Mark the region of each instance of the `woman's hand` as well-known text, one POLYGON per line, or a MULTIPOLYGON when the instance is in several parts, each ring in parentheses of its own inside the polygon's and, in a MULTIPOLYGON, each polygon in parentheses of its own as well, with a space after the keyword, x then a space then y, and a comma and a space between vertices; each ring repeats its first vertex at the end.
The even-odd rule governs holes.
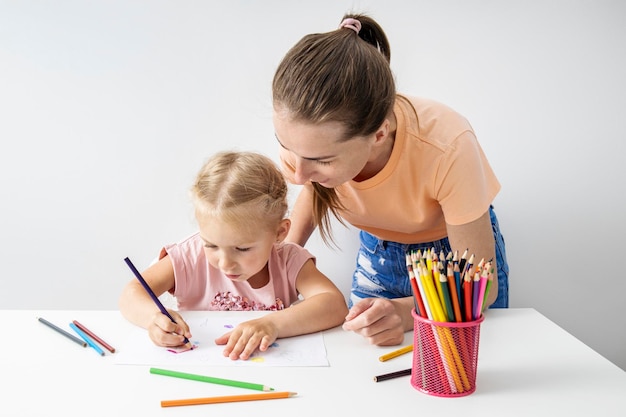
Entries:
POLYGON ((350 310, 343 325, 344 330, 352 331, 366 338, 371 344, 381 346, 389 346, 401 344, 404 340, 404 333, 409 330, 413 329, 413 319, 411 314, 411 310, 414 305, 411 297, 396 299, 372 298, 363 299, 354 305, 350 310))

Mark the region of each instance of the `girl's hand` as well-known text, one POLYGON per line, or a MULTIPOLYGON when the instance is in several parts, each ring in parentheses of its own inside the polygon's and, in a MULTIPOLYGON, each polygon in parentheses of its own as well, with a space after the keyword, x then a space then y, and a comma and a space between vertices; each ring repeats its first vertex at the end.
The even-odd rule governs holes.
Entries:
POLYGON ((160 312, 156 313, 147 329, 150 338, 156 345, 166 347, 174 347, 183 345, 185 338, 190 339, 191 335, 189 327, 182 317, 178 312, 171 310, 167 310, 177 323, 174 323, 165 315, 160 312))
POLYGON ((267 350, 272 343, 277 339, 278 333, 278 328, 266 317, 262 318, 256 319, 241 323, 231 331, 217 338, 214 342, 218 345, 226 345, 223 352, 224 356, 228 357, 233 360, 241 359, 246 361, 257 349, 262 352, 267 350))

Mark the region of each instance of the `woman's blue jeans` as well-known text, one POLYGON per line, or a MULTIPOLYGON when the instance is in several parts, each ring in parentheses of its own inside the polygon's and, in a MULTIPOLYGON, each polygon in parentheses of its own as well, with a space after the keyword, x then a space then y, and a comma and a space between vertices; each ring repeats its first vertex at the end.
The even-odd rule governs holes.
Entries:
MULTIPOLYGON (((363 298, 397 298, 413 296, 406 264, 406 254, 418 250, 422 251, 434 249, 438 255, 442 250, 446 255, 452 250, 447 237, 437 241, 411 244, 405 244, 381 240, 365 231, 360 231, 360 247, 356 259, 356 268, 353 276, 351 293, 349 301, 349 307, 363 298)), ((509 267, 507 262, 505 244, 493 207, 490 207, 490 215, 495 241, 495 246, 498 286, 498 295, 496 300, 489 308, 508 308, 508 283, 509 267)))

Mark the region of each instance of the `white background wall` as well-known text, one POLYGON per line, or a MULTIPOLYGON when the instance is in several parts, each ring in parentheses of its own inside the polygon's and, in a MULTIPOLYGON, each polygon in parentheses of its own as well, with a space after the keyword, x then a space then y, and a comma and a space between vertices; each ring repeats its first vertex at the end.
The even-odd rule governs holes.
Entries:
MULTIPOLYGON (((626 231, 624 216, 626 73, 626 3, 617 0, 445 1, 406 0, 224 1, 0 1, 0 266, 0 309, 115 309, 122 286, 133 277, 122 259, 128 255, 141 270, 157 255, 162 244, 180 239, 195 229, 187 191, 196 172, 209 154, 226 148, 256 150, 277 159, 278 150, 271 122, 270 85, 274 70, 284 53, 304 34, 333 30, 348 10, 368 12, 383 25, 391 41, 392 63, 400 91, 444 101, 469 118, 504 188, 494 202, 506 240, 511 270, 510 285, 511 307, 533 307, 626 370, 626 316, 623 312, 626 289, 621 242, 626 231)), ((307 246, 318 256, 319 265, 347 294, 356 246, 356 231, 336 228, 341 250, 327 249, 316 236, 307 246)))

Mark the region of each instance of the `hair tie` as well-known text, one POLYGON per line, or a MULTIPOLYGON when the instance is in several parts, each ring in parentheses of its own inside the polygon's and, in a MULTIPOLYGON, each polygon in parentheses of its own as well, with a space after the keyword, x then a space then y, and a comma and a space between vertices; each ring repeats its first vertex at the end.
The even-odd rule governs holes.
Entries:
POLYGON ((339 26, 339 28, 345 28, 343 27, 349 28, 355 31, 356 34, 358 35, 361 29, 361 23, 359 20, 352 18, 347 18, 343 20, 339 26))

